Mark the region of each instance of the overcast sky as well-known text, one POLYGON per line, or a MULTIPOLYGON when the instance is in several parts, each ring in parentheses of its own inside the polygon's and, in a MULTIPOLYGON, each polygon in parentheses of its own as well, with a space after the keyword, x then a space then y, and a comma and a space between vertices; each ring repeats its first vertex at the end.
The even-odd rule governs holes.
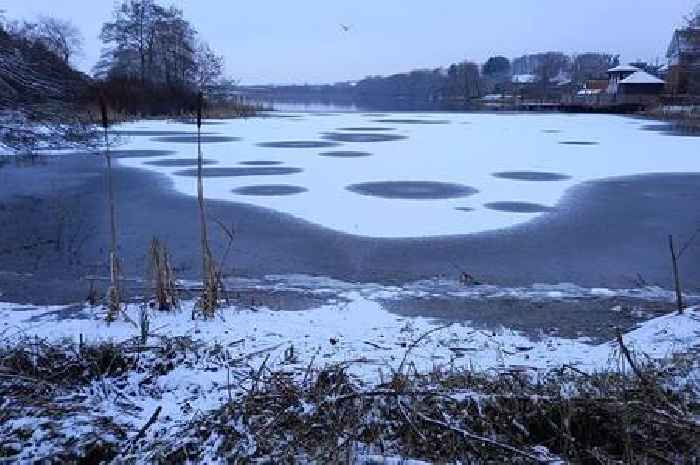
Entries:
MULTIPOLYGON (((168 2, 184 8, 185 14, 206 40, 226 58, 227 74, 245 84, 274 83, 317 83, 359 79, 370 74, 389 74, 417 68, 433 68, 466 59, 482 62, 496 53, 511 57, 539 51, 560 50, 565 52, 604 51, 621 54, 624 61, 662 59, 673 30, 699 0, 337 0, 175 0, 168 2), (351 26, 349 33, 342 30, 340 23, 351 26)), ((11 19, 31 18, 44 14, 70 19, 82 30, 86 40, 85 55, 79 65, 87 72, 96 61, 101 47, 98 37, 101 24, 111 16, 114 0, 0 0, 0 6, 11 19)))

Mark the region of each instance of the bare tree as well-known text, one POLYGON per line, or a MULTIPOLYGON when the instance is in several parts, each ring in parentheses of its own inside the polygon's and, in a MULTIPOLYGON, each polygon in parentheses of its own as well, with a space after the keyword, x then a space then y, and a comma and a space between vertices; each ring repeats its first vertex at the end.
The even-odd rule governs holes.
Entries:
POLYGON ((206 42, 200 42, 197 47, 195 53, 194 80, 199 89, 203 91, 220 79, 223 74, 224 68, 224 62, 223 57, 215 53, 206 42))
POLYGON ((42 16, 36 24, 35 33, 35 40, 43 44, 48 50, 52 52, 64 61, 68 65, 74 57, 80 55, 83 50, 83 36, 77 27, 71 21, 46 16, 42 16))
POLYGON ((582 84, 589 80, 607 80, 607 70, 620 64, 619 55, 615 55, 606 53, 590 52, 574 55, 571 60, 571 69, 572 79, 577 83, 582 84))
POLYGON ((465 102, 481 95, 480 70, 478 64, 468 61, 452 65, 448 70, 448 95, 463 99, 465 102))
POLYGON ((685 88, 687 94, 696 95, 700 94, 700 61, 697 50, 700 50, 700 14, 700 4, 693 9, 693 10, 686 18, 686 30, 682 32, 690 49, 685 58, 681 57, 683 64, 687 67, 685 88))
POLYGON ((101 33, 101 39, 106 44, 113 44, 114 48, 110 51, 116 61, 124 62, 133 55, 137 55, 138 67, 138 74, 141 80, 142 84, 146 84, 147 66, 150 51, 154 42, 155 32, 155 20, 156 12, 162 10, 151 0, 130 0, 123 2, 115 7, 113 21, 104 24, 101 33))
POLYGON ((688 27, 695 28, 700 28, 700 4, 698 4, 685 18, 688 27))
POLYGON ((571 64, 570 59, 568 56, 560 52, 546 52, 541 55, 535 74, 537 75, 538 80, 546 85, 550 83, 560 72, 568 70, 571 64))

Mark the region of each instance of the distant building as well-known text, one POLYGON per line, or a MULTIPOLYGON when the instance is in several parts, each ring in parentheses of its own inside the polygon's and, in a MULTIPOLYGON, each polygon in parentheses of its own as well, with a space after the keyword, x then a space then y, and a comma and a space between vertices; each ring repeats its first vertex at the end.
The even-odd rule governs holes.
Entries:
POLYGON ((583 88, 577 91, 576 95, 581 96, 597 96, 607 92, 609 80, 602 80, 592 79, 586 81, 583 86, 583 88))
POLYGON ((668 69, 666 73, 666 87, 669 92, 676 94, 698 93, 700 90, 700 82, 695 82, 700 74, 700 27, 687 27, 687 28, 676 30, 673 36, 667 52, 668 65, 668 69))
POLYGON ((612 94, 617 94, 619 89, 619 83, 633 74, 640 71, 640 69, 636 67, 629 65, 619 65, 619 66, 609 69, 608 72, 609 77, 607 93, 612 94))
POLYGON ((608 86, 610 82, 608 80, 596 79, 589 79, 584 84, 584 90, 597 90, 601 92, 607 91, 608 86))
POLYGON ((665 81, 632 65, 620 65, 608 70, 609 80, 589 80, 571 97, 564 99, 565 103, 598 109, 623 109, 635 111, 658 104, 659 98, 665 88, 665 81))
POLYGON ((665 85, 665 81, 644 71, 639 70, 618 82, 618 94, 627 97, 633 97, 656 96, 660 95, 664 91, 665 85))
POLYGON ((530 84, 535 84, 537 81, 537 76, 534 74, 516 74, 512 76, 512 83, 517 85, 530 84))

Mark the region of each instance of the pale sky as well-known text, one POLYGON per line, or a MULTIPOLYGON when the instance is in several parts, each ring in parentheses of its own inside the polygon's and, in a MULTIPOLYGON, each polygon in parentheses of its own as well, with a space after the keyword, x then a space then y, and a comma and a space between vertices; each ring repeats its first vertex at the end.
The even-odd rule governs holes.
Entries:
MULTIPOLYGON (((476 0, 175 0, 168 2, 161 0, 162 4, 171 3, 184 8, 185 15, 216 50, 225 56, 228 75, 244 84, 279 83, 320 83, 359 79, 371 74, 390 74, 418 68, 435 68, 466 59, 482 62, 496 54, 512 57, 541 51, 558 50, 566 52, 605 51, 621 54, 623 61, 662 59, 674 28, 682 24, 683 18, 700 0, 476 0), (342 31, 340 23, 352 26, 349 32, 342 31)), ((110 18, 114 0, 0 0, 0 9, 6 10, 7 17, 28 19, 44 14, 72 20, 84 33, 86 45, 80 68, 88 72, 97 60, 101 47, 98 36, 102 22, 110 18)))

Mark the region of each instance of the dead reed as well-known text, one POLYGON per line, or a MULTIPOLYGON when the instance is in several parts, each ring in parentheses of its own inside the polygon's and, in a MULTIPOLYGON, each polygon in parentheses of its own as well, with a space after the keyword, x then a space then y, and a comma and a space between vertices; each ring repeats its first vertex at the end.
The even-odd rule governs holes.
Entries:
MULTIPOLYGON (((613 372, 586 375, 562 372, 536 381, 518 373, 483 374, 462 370, 439 370, 402 379, 397 390, 393 381, 369 388, 352 379, 341 365, 313 372, 304 384, 288 373, 267 371, 257 383, 258 388, 234 400, 216 412, 204 416, 191 430, 200 445, 216 437, 217 454, 245 463, 332 463, 353 465, 360 455, 410 457, 434 463, 563 463, 595 464, 632 463, 694 463, 700 452, 700 425, 697 420, 698 406, 686 402, 682 395, 659 393, 666 378, 662 368, 648 366, 643 369, 644 379, 613 372)), ((179 464, 200 458, 201 451, 190 442, 187 447, 172 448, 165 457, 167 463, 179 464)))
POLYGON ((150 272, 155 302, 155 307, 160 311, 170 311, 178 307, 179 303, 179 295, 177 287, 176 278, 172 267, 170 255, 167 246, 156 237, 152 239, 149 255, 150 257, 150 272))
POLYGON ((104 133, 105 151, 105 155, 107 170, 108 196, 108 207, 110 223, 110 253, 109 257, 110 285, 108 289, 106 298, 107 312, 107 321, 112 322, 120 315, 122 310, 121 293, 119 283, 120 266, 117 251, 117 234, 115 208, 115 201, 112 170, 112 159, 110 151, 109 136, 109 121, 107 105, 104 97, 100 94, 99 104, 101 112, 101 120, 104 133))
POLYGON ((201 141, 201 130, 204 108, 204 98, 201 91, 198 96, 196 122, 197 126, 198 154, 197 161, 197 183, 198 203, 200 218, 200 237, 202 256, 202 262, 203 270, 202 277, 203 283, 202 292, 197 307, 205 319, 209 319, 213 318, 216 310, 223 296, 223 282, 222 275, 213 257, 210 246, 204 193, 203 170, 203 155, 201 141))

